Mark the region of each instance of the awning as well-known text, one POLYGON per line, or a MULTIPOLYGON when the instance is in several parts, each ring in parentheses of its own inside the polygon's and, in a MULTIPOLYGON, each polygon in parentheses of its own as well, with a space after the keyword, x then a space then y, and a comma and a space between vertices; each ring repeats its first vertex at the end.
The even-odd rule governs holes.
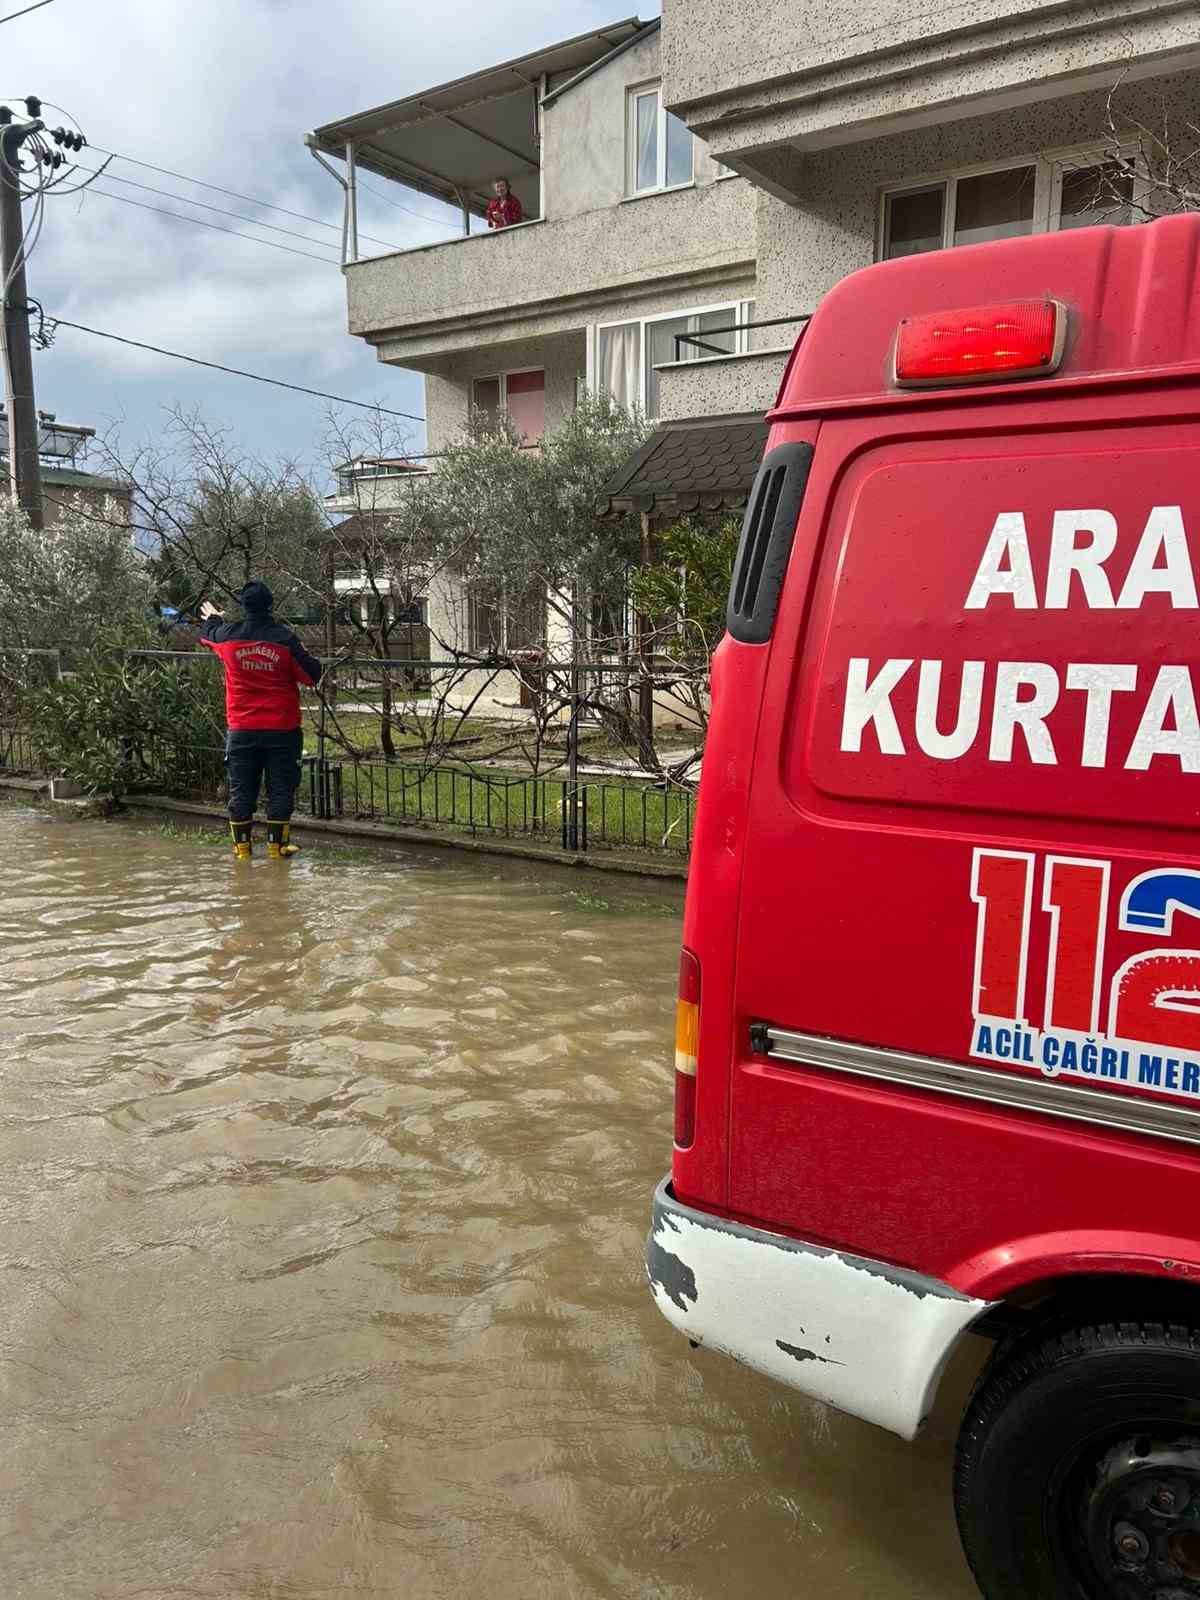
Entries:
POLYGON ((605 484, 600 514, 607 517, 633 512, 671 518, 697 512, 738 511, 745 506, 765 449, 769 424, 759 415, 680 420, 660 427, 630 460, 605 484))
POLYGON ((446 202, 483 213, 495 178, 506 176, 530 217, 539 213, 538 97, 544 82, 555 88, 620 48, 641 31, 643 24, 633 17, 572 38, 529 55, 320 127, 309 137, 315 149, 345 159, 347 143, 354 143, 356 165, 446 202))

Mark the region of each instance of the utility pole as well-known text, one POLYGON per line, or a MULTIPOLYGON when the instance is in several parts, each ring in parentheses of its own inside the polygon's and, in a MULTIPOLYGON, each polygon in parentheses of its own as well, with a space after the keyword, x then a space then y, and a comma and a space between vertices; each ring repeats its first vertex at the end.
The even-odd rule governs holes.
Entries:
POLYGON ((40 102, 32 98, 25 103, 30 114, 28 121, 14 122, 10 108, 0 105, 0 269, 3 287, 4 360, 10 482, 13 498, 19 501, 35 530, 43 529, 43 504, 39 449, 39 427, 35 401, 25 263, 25 242, 21 216, 20 149, 26 138, 41 131, 40 102))

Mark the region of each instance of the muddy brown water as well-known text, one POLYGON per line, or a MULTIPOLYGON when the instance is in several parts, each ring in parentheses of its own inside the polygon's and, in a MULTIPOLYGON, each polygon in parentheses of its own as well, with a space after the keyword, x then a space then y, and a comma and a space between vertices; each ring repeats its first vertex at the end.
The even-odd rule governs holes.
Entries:
POLYGON ((677 902, 657 907, 602 879, 560 879, 440 852, 362 861, 313 852, 296 863, 236 867, 217 846, 122 824, 64 823, 12 808, 0 811, 0 1586, 6 1600, 418 1600, 482 1593, 490 1600, 554 1597, 971 1600, 949 1504, 950 1436, 965 1374, 955 1374, 930 1434, 914 1445, 815 1406, 714 1354, 691 1352, 649 1301, 641 1264, 651 1191, 669 1162, 669 1044, 678 936, 677 902))

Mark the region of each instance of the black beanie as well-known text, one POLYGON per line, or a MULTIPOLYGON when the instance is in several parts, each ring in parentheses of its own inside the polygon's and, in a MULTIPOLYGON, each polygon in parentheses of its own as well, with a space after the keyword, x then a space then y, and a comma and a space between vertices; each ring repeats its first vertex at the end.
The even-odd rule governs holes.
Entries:
POLYGON ((245 611, 262 614, 270 613, 273 608, 273 595, 268 586, 259 581, 253 581, 245 586, 237 596, 237 601, 245 611))

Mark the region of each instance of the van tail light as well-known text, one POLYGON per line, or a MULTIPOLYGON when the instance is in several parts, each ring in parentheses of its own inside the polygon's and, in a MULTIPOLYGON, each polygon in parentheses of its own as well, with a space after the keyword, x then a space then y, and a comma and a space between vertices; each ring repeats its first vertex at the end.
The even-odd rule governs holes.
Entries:
POLYGON ((678 1148, 689 1148, 694 1141, 700 1000, 700 965, 696 956, 685 948, 681 953, 676 1017, 675 1060, 674 1144, 678 1148))
POLYGON ((895 351, 895 383, 901 387, 924 387, 1054 373, 1061 362, 1066 328, 1065 308, 1053 300, 999 304, 906 319, 899 326, 895 351))

